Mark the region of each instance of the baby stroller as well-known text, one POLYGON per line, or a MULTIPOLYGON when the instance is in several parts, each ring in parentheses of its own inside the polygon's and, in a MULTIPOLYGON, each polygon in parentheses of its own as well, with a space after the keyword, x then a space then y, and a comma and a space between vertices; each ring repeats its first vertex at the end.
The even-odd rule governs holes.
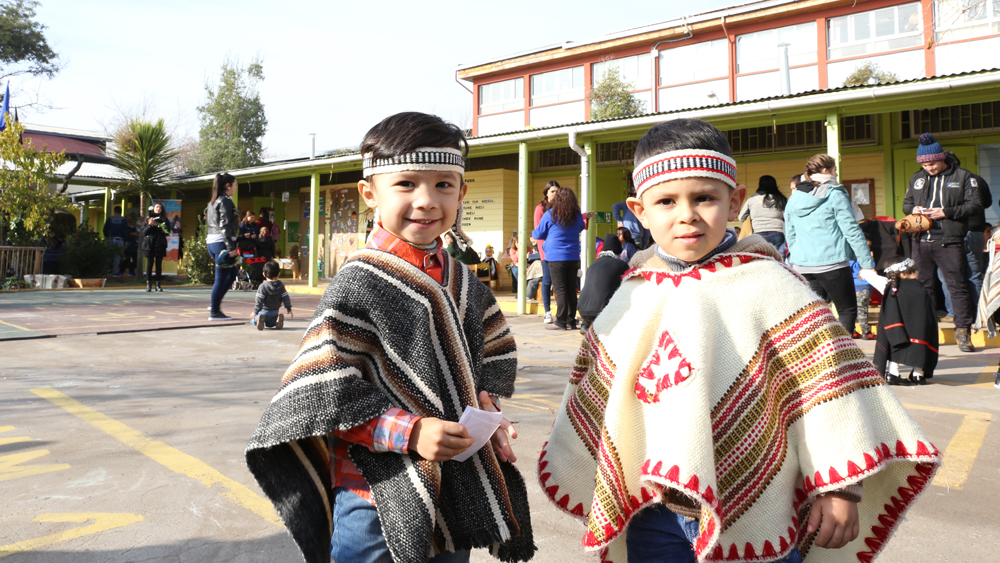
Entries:
POLYGON ((264 279, 263 272, 263 266, 268 260, 267 258, 257 255, 257 247, 254 241, 245 239, 237 240, 237 250, 239 255, 242 259, 235 279, 233 283, 232 290, 253 291, 257 289, 264 279))

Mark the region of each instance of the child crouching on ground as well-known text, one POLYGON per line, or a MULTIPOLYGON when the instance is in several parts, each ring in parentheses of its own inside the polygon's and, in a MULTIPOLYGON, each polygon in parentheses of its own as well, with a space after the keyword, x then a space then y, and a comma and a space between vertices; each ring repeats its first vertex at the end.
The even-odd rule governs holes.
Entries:
POLYGON ((255 301, 255 306, 252 318, 252 324, 256 326, 258 330, 263 330, 265 326, 270 328, 283 329, 284 317, 280 312, 280 307, 283 303, 289 318, 294 318, 292 310, 290 297, 283 283, 278 279, 280 274, 280 267, 278 263, 270 261, 263 265, 263 274, 266 279, 258 288, 255 301))
POLYGON ((363 177, 358 190, 369 207, 376 209, 375 227, 365 249, 354 252, 339 270, 321 300, 298 351, 246 450, 248 467, 285 522, 306 561, 367 562, 469 562, 471 548, 486 548, 503 561, 527 561, 534 553, 526 487, 516 467, 505 430, 517 437, 506 419, 493 436, 493 447, 483 447, 462 463, 451 459, 474 443, 458 421, 467 406, 497 412, 495 398, 512 395, 517 365, 515 341, 491 292, 469 268, 448 256, 439 237, 450 228, 467 241, 461 229, 461 203, 467 188, 463 178, 467 144, 461 129, 432 115, 403 113, 389 117, 369 131, 362 143, 363 177))
POLYGON ((810 553, 819 561, 868 561, 880 551, 912 501, 928 486, 941 458, 827 306, 801 278, 786 267, 772 246, 756 234, 739 241, 726 222, 736 219, 746 189, 736 184, 736 165, 724 134, 699 120, 678 119, 653 127, 638 143, 634 176, 637 194, 626 203, 654 238, 654 246, 636 255, 618 290, 587 333, 549 439, 539 460, 541 487, 560 508, 585 520, 584 547, 613 562, 796 561, 810 553), (758 290, 765 279, 773 298, 761 299, 758 290))
POLYGON ((914 260, 907 258, 899 257, 892 260, 884 269, 890 283, 885 287, 878 325, 878 331, 874 361, 876 367, 889 385, 923 385, 932 377, 938 360, 939 337, 938 325, 931 300, 919 279, 914 260), (900 377, 899 369, 901 365, 913 367, 908 379, 900 377))

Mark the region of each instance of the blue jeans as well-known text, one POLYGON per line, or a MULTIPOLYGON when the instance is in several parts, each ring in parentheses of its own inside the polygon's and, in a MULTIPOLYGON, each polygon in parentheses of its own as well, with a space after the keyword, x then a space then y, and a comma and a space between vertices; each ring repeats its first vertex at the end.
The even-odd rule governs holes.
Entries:
POLYGON ((279 312, 278 310, 262 310, 253 318, 253 323, 255 326, 260 322, 262 317, 265 326, 269 328, 275 327, 279 312))
MULTIPOLYGON (((215 270, 215 280, 211 294, 211 313, 220 313, 222 299, 231 287, 236 277, 238 268, 236 266, 225 268, 216 265, 215 270)), ((209 253, 213 258, 219 255, 225 248, 225 243, 221 242, 215 243, 208 243, 207 246, 209 253)))
POLYGON ((776 248, 780 247, 785 241, 785 237, 783 232, 775 231, 767 231, 763 232, 755 233, 762 237, 769 243, 776 248))
POLYGON ((546 313, 550 312, 551 291, 552 283, 550 275, 549 265, 548 261, 543 260, 542 263, 543 274, 541 287, 543 308, 546 313))
MULTIPOLYGON (((671 511, 662 504, 655 504, 645 508, 631 520, 626 533, 626 544, 628 552, 628 563, 695 563, 696 559, 693 544, 698 537, 699 521, 688 519, 671 511)), ((775 563, 801 563, 802 560, 797 548, 793 548, 789 555, 775 563)))
MULTIPOLYGON (((339 563, 392 563, 392 559, 382 531, 376 507, 356 494, 346 489, 338 487, 334 489, 333 524, 330 551, 332 561, 339 563)), ((440 554, 430 559, 428 563, 469 563, 471 551, 461 551, 456 553, 448 553, 440 554)))

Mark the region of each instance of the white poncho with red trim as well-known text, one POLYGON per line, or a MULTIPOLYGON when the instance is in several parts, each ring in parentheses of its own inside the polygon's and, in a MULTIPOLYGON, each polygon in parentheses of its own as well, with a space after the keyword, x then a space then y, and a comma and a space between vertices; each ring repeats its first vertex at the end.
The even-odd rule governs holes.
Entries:
POLYGON ((650 250, 643 263, 626 274, 620 289, 586 335, 551 435, 541 455, 538 470, 543 489, 557 506, 585 520, 584 549, 600 551, 605 561, 627 562, 625 535, 630 518, 647 505, 660 501, 664 487, 682 492, 700 507, 700 535, 693 546, 699 561, 773 561, 787 555, 796 544, 808 563, 870 561, 882 548, 916 497, 927 487, 940 462, 940 454, 914 422, 862 352, 804 280, 785 267, 760 237, 750 237, 706 262, 682 272, 674 272, 650 250), (841 550, 812 548, 813 534, 806 534, 804 523, 816 495, 863 481, 859 537, 841 550))

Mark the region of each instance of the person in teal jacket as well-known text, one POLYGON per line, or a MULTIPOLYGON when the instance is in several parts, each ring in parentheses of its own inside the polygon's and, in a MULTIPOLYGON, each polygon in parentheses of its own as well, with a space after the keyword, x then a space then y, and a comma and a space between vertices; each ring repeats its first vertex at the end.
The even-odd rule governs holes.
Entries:
POLYGON ((795 271, 802 275, 816 293, 834 303, 841 323, 849 335, 854 332, 858 309, 854 289, 854 278, 849 261, 856 258, 863 270, 873 270, 874 265, 868 245, 855 216, 846 189, 836 181, 836 161, 828 155, 820 154, 812 157, 807 161, 805 172, 785 206, 785 234, 789 249, 789 261, 795 271))

